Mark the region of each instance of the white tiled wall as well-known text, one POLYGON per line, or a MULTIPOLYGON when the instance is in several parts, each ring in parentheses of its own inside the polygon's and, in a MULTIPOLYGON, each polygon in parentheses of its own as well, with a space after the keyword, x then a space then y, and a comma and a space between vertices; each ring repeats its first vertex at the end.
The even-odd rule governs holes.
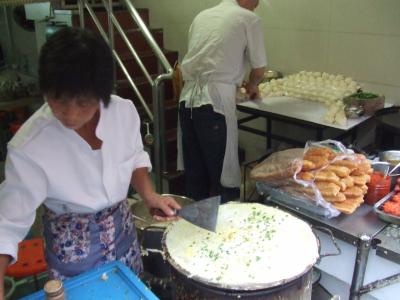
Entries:
MULTIPOLYGON (((392 102, 400 105, 400 0, 261 0, 256 12, 263 20, 269 68, 281 71, 286 75, 304 70, 312 70, 344 75, 353 77, 367 90, 384 94, 392 102)), ((187 41, 186 34, 192 20, 197 13, 204 9, 218 4, 221 0, 132 0, 136 7, 149 7, 151 24, 164 28, 166 34, 165 39, 167 48, 178 50, 182 58, 187 49, 187 41)), ((240 132, 240 140, 250 158, 256 157, 265 148, 265 141, 257 136, 240 132), (249 143, 253 147, 246 147, 249 143)), ((366 145, 373 137, 373 132, 368 135, 359 135, 366 145)), ((264 127, 264 124, 258 124, 254 122, 256 127, 264 127)))
MULTIPOLYGON (((315 70, 342 74, 353 77, 367 89, 385 94, 391 101, 400 104, 400 0, 260 0, 260 4, 256 13, 263 18, 267 53, 270 67, 288 74, 304 70, 315 70)), ((202 10, 217 4, 220 0, 132 0, 136 7, 150 7, 150 17, 152 25, 164 28, 166 32, 165 41, 168 48, 179 50, 181 59, 187 48, 187 31, 194 16, 202 10)))

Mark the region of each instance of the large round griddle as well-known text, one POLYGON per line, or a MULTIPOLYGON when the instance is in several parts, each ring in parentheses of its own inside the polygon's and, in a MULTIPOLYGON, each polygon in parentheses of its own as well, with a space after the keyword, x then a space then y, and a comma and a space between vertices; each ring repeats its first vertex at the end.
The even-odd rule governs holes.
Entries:
MULTIPOLYGON (((174 269, 187 277, 206 285, 222 289, 244 291, 268 289, 289 283, 307 273, 314 265, 319 257, 318 250, 319 246, 318 241, 308 224, 301 220, 276 208, 268 207, 270 212, 278 212, 278 216, 286 215, 293 228, 284 223, 272 225, 285 231, 285 239, 281 250, 273 252, 278 256, 270 258, 274 261, 279 259, 281 264, 273 264, 274 266, 281 265, 280 269, 267 271, 269 259, 259 258, 259 264, 251 265, 254 270, 258 268, 259 272, 254 280, 250 277, 239 277, 247 272, 245 265, 241 264, 235 273, 238 279, 231 281, 216 277, 212 272, 208 273, 205 269, 193 267, 207 264, 207 260, 201 251, 192 253, 188 245, 194 241, 200 245, 207 240, 212 239, 213 235, 182 220, 170 225, 164 233, 163 242, 163 247, 167 260, 174 269), (280 273, 286 264, 297 264, 294 268, 294 272, 290 271, 286 274, 281 274, 277 277, 269 278, 268 274, 280 273), (308 244, 305 248, 300 241, 299 234, 306 237, 303 242, 308 244), (185 256, 186 252, 191 254, 185 256)), ((249 205, 255 212, 268 208, 262 204, 244 203, 231 203, 220 206, 216 233, 227 228, 239 228, 243 225, 232 224, 233 219, 226 216, 248 210, 249 205)), ((268 246, 265 247, 265 252, 250 244, 237 249, 250 249, 248 256, 252 261, 262 253, 266 258, 268 255, 268 246)), ((233 247, 232 252, 224 257, 227 261, 220 264, 231 267, 243 259, 243 255, 235 255, 233 247)), ((219 269, 218 262, 212 256, 209 261, 219 269)), ((246 221, 246 215, 239 215, 238 222, 246 221)), ((253 240, 249 239, 248 243, 257 243, 258 237, 253 240)), ((282 231, 277 235, 282 241, 282 231)), ((267 244, 259 243, 261 248, 267 244)), ((222 250, 227 251, 227 247, 222 250)))

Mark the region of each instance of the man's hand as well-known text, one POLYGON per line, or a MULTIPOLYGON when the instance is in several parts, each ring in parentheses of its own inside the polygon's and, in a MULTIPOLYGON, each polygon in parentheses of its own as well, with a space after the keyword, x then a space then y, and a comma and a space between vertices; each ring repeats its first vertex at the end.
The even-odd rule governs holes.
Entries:
POLYGON ((249 96, 249 98, 253 100, 257 99, 261 99, 260 94, 258 87, 258 84, 263 80, 265 68, 261 67, 262 68, 256 68, 251 70, 249 77, 249 81, 245 84, 246 92, 249 96))
POLYGON ((246 92, 251 100, 260 99, 260 94, 259 90, 258 85, 255 85, 250 83, 246 83, 246 85, 244 86, 246 90, 246 92))
POLYGON ((158 221, 166 221, 177 220, 176 211, 177 210, 181 209, 181 207, 175 200, 175 199, 169 196, 163 196, 156 193, 153 193, 151 196, 144 199, 146 205, 149 209, 151 213, 152 210, 161 210, 161 214, 153 214, 153 218, 157 220, 158 221), (161 215, 165 213, 165 216, 161 215))

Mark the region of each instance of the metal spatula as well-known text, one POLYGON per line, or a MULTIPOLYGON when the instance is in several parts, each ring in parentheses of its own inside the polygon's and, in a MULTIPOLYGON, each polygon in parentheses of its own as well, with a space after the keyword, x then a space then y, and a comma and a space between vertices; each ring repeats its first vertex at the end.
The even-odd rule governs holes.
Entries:
MULTIPOLYGON (((184 207, 176 212, 176 215, 195 225, 207 230, 215 232, 217 221, 219 205, 220 205, 221 197, 216 195, 215 197, 208 198, 203 200, 197 201, 184 207)), ((161 210, 157 209, 152 209, 151 212, 152 215, 165 216, 165 215, 161 210)))

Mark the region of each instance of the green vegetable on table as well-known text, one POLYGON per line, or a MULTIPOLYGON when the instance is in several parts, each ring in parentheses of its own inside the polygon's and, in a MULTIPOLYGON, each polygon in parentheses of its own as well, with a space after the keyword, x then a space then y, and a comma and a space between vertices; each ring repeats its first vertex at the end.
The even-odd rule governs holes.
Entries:
POLYGON ((376 98, 379 96, 373 93, 367 92, 359 92, 354 94, 348 97, 351 98, 358 98, 360 100, 367 99, 371 99, 376 98))

